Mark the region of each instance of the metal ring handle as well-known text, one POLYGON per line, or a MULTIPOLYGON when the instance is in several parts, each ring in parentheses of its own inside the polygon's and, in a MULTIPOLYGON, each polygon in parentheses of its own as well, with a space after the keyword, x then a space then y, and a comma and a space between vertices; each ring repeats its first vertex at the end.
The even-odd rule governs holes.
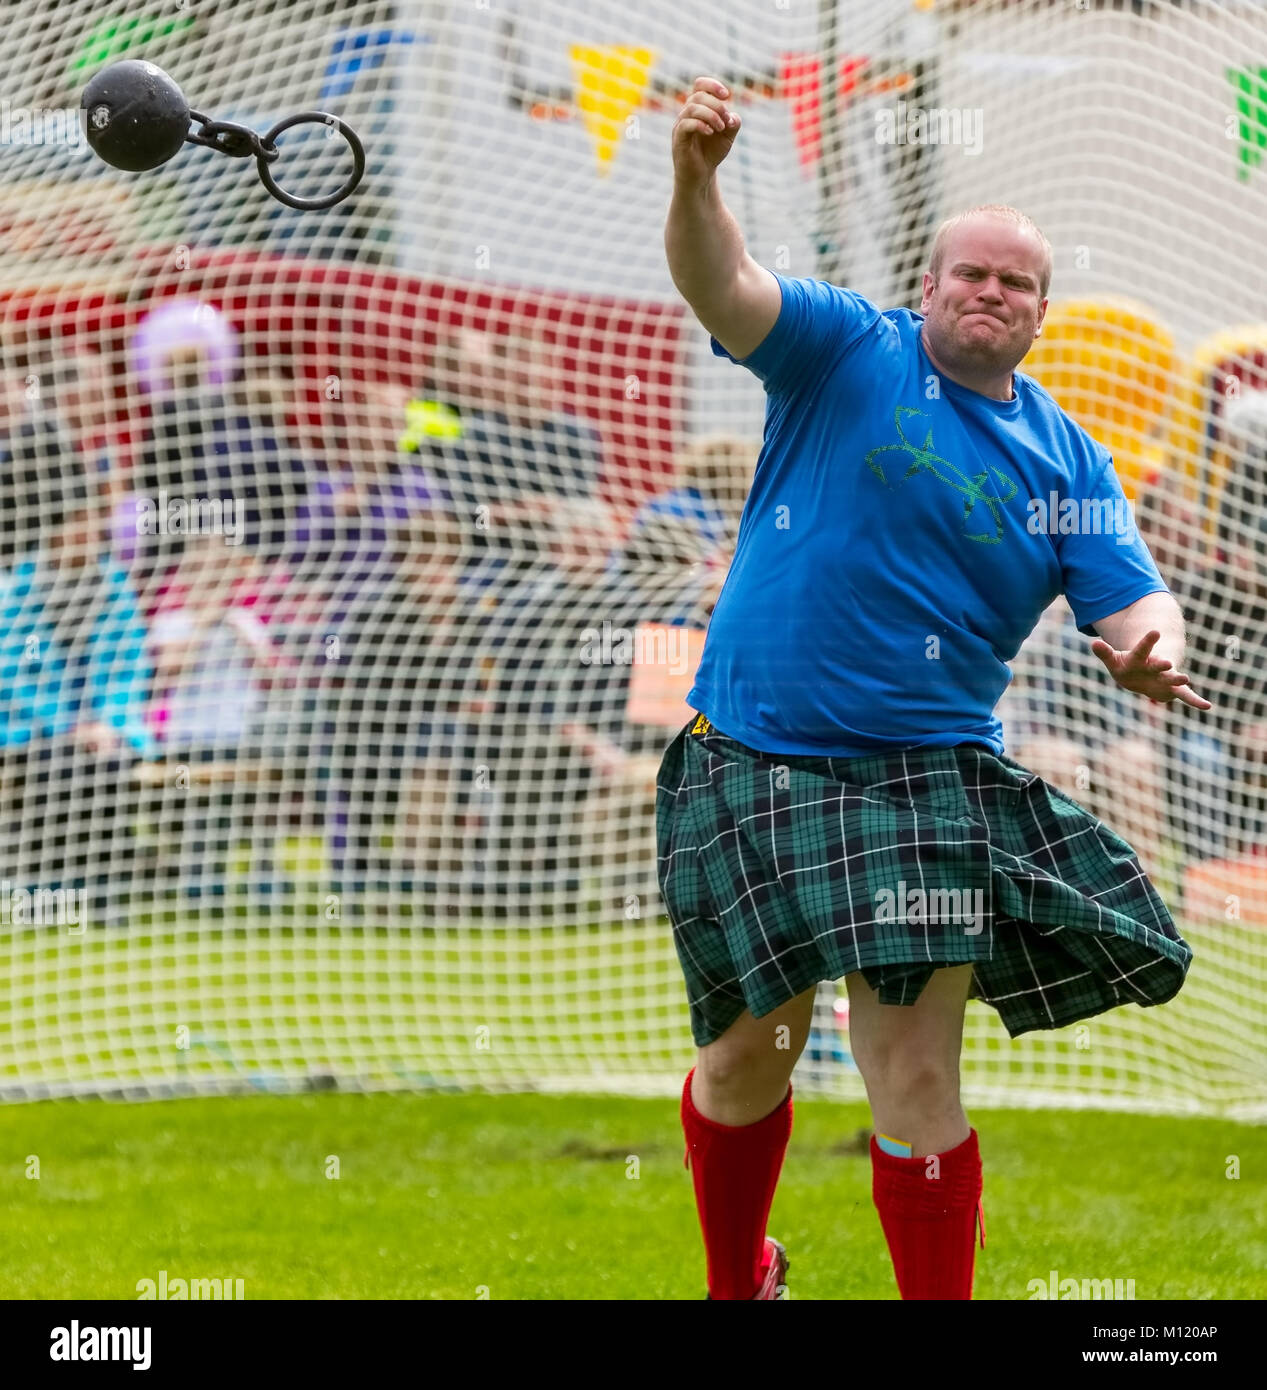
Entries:
POLYGON ((323 112, 307 111, 284 119, 272 127, 261 139, 261 144, 267 148, 273 147, 280 132, 302 123, 318 123, 337 129, 349 145, 354 159, 354 170, 348 181, 334 193, 323 198, 302 198, 286 192, 276 183, 269 166, 269 160, 263 153, 257 154, 257 167, 260 179, 271 194, 285 205, 300 210, 317 210, 331 207, 348 197, 360 183, 364 174, 365 158, 363 147, 354 130, 338 117, 323 112))

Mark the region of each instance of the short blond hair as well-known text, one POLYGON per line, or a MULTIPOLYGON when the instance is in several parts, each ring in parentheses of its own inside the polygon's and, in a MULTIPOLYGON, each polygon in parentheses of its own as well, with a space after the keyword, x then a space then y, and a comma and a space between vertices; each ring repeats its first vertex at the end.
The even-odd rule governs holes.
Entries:
POLYGON ((760 451, 760 442, 725 433, 714 433, 694 439, 683 447, 676 460, 676 480, 679 486, 695 488, 706 495, 738 501, 741 505, 749 490, 760 451))
POLYGON ((980 215, 990 215, 1010 222, 1035 236, 1043 249, 1043 267, 1040 279, 1040 299, 1047 299, 1053 272, 1053 254, 1050 242, 1039 226, 1028 215, 1009 205, 989 204, 975 207, 947 218, 939 226, 933 240, 929 262, 929 269, 935 282, 939 281, 947 243, 952 232, 965 222, 980 215))

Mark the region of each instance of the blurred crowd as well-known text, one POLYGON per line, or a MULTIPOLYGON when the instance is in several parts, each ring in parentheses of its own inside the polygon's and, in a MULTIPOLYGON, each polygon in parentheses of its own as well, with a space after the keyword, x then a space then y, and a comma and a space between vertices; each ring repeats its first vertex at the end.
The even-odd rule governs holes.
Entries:
MULTIPOLYGON (((28 883, 88 884, 105 896, 136 877, 219 893, 244 835, 254 839, 252 871, 269 879, 271 846, 319 841, 330 887, 416 888, 469 903, 573 900, 598 873, 592 837, 621 842, 620 817, 646 832, 655 762, 667 730, 628 721, 629 659, 591 660, 586 635, 650 623, 703 629, 727 567, 758 445, 726 436, 694 441, 655 496, 610 500, 599 430, 559 407, 549 365, 536 343, 466 331, 442 344, 427 380, 414 385, 344 380, 322 400, 319 417, 296 383, 240 373, 215 342, 181 343, 132 362, 149 406, 143 441, 126 462, 110 441, 112 377, 96 352, 9 354, 0 422, 0 595, 7 613, 0 649, 0 825, 10 877, 28 883)), ((644 890, 654 861, 630 869, 644 890)))
POLYGON ((1159 705, 1114 686, 1062 597, 1049 607, 1013 665, 1014 679, 1000 706, 1009 755, 1075 798, 1127 837, 1150 875, 1159 871, 1168 852, 1173 863, 1267 855, 1267 542, 1267 433, 1240 441, 1234 468, 1219 496, 1212 529, 1174 483, 1165 481, 1142 497, 1135 510, 1137 526, 1185 614, 1188 640, 1184 665, 1193 689, 1214 704, 1203 712, 1179 702, 1159 705))
MULTIPOLYGON (((600 431, 559 406, 551 365, 537 342, 465 330, 442 343, 425 382, 337 381, 319 411, 294 382, 243 373, 222 328, 199 307, 202 341, 152 335, 131 365, 149 406, 142 443, 126 460, 112 439, 114 377, 92 348, 9 350, 0 395, 0 828, 7 877, 23 883, 88 885, 109 900, 137 878, 220 894, 245 836, 256 881, 280 880, 277 845, 318 842, 328 886, 424 891, 444 903, 506 910, 575 900, 595 878, 616 894, 645 891, 655 869, 647 839, 657 757, 672 730, 628 718, 629 660, 586 658, 593 633, 633 633, 642 623, 705 629, 732 552, 759 444, 725 435, 692 441, 658 493, 621 501, 606 472, 600 431)), ((1062 599, 1051 606, 1014 665, 1016 677, 1000 708, 1009 755, 1067 791, 1125 834, 1154 873, 1167 842, 1186 860, 1257 854, 1267 841, 1267 718, 1263 676, 1267 627, 1267 447, 1250 440, 1220 502, 1216 534, 1207 536, 1194 509, 1164 485, 1147 495, 1136 517, 1164 575, 1188 614, 1191 682, 1216 708, 1203 714, 1125 694, 1111 683, 1062 599)))

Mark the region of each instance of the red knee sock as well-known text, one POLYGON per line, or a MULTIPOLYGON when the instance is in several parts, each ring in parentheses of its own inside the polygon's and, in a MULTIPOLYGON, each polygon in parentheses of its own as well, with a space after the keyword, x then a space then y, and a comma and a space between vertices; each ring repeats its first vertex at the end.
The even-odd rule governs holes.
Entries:
POLYGON ((761 1266, 768 1217, 792 1126, 792 1086, 783 1101, 771 1114, 750 1126, 725 1126, 704 1118, 695 1108, 690 1095, 694 1068, 686 1079, 681 1102, 681 1120, 686 1139, 686 1165, 691 1171, 706 1252, 708 1289, 714 1300, 751 1300, 761 1283, 761 1266))
POLYGON ((931 1157, 901 1158, 883 1152, 872 1136, 873 1196, 893 1261, 899 1292, 904 1300, 969 1300, 972 1293, 977 1220, 981 1221, 981 1241, 984 1248, 984 1221, 981 1209, 982 1172, 977 1133, 974 1128, 967 1139, 948 1152, 931 1157))

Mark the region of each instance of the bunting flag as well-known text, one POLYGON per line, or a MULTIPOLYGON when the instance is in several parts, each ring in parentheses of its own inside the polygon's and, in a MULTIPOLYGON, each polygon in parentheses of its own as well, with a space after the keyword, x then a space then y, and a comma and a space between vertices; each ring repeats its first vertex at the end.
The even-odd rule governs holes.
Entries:
POLYGON ((69 69, 70 85, 77 86, 81 78, 109 62, 122 57, 132 47, 150 45, 157 40, 191 28, 196 21, 192 14, 168 18, 160 15, 110 16, 100 21, 89 34, 69 69))
POLYGON ((655 60, 655 52, 649 49, 614 46, 588 47, 574 44, 570 50, 576 93, 576 106, 594 143, 600 174, 605 175, 624 135, 628 119, 641 105, 655 60))
POLYGON ((821 156, 821 61, 815 54, 780 54, 779 76, 781 89, 788 103, 794 139, 802 168, 814 168, 821 156))
MULTIPOLYGON (((389 53, 399 57, 399 45, 411 45, 421 37, 413 32, 385 27, 377 28, 363 27, 336 31, 334 35, 318 99, 323 103, 347 98, 355 89, 357 79, 361 74, 378 70, 389 53)), ((420 41, 430 42, 430 36, 424 36, 420 41)))
POLYGON ((1261 163, 1263 150, 1267 145, 1267 66, 1254 69, 1226 68, 1225 75, 1236 91, 1238 146, 1239 163, 1238 178, 1243 181, 1249 178, 1250 170, 1261 163))
MULTIPOLYGON (((788 101, 794 140, 801 166, 807 170, 815 168, 821 156, 821 137, 822 91, 821 60, 815 53, 788 53, 779 55, 779 93, 788 101)), ((851 56, 840 59, 837 77, 837 100, 843 106, 855 92, 870 60, 864 56, 851 56)))

